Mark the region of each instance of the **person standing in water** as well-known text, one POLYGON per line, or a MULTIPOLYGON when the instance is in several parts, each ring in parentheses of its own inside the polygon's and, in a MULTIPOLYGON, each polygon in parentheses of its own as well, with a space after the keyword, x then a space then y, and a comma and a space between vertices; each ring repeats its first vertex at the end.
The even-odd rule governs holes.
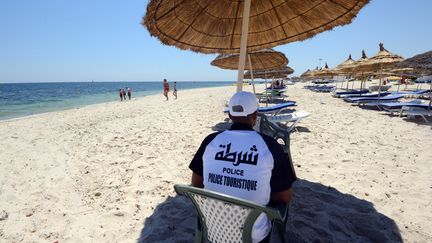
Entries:
POLYGON ((130 87, 127 88, 127 94, 130 101, 131 99, 131 92, 132 92, 130 87))
POLYGON ((124 101, 126 101, 126 90, 124 89, 122 89, 122 92, 124 101))
POLYGON ((123 101, 123 93, 122 89, 119 89, 120 102, 121 101, 123 101))
POLYGON ((176 82, 174 82, 173 87, 173 94, 175 97, 176 100, 177 98, 177 93, 176 82))
POLYGON ((166 101, 168 101, 169 85, 169 84, 165 78, 163 81, 163 85, 164 93, 163 93, 166 98, 166 101))

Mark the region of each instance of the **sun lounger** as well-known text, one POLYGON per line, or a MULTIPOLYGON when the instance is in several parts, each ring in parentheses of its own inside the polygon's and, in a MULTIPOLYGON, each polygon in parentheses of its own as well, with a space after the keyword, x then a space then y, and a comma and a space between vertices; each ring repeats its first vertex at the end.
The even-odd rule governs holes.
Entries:
MULTIPOLYGON (((286 108, 296 106, 296 102, 294 101, 287 101, 287 102, 279 104, 266 107, 259 107, 258 109, 258 113, 262 114, 269 113, 277 114, 279 113, 286 108)), ((227 107, 224 109, 224 113, 228 113, 229 111, 228 107, 227 107)))
POLYGON ((380 102, 382 103, 391 101, 395 101, 401 98, 403 98, 403 95, 396 95, 393 94, 384 96, 376 97, 360 97, 348 98, 344 98, 344 101, 351 103, 363 104, 373 102, 380 102))
POLYGON ((285 92, 273 91, 275 92, 270 91, 266 91, 262 93, 257 93, 255 94, 259 101, 262 102, 276 100, 284 100, 289 97, 283 93, 285 92))
POLYGON ((424 122, 429 122, 427 118, 426 118, 427 116, 432 117, 432 110, 428 110, 428 108, 422 108, 414 107, 404 106, 401 108, 400 115, 400 116, 404 116, 405 115, 409 118, 414 118, 415 116, 419 116, 423 118, 426 121, 424 122))
POLYGON ((369 92, 369 90, 365 89, 361 89, 363 90, 358 90, 342 91, 334 92, 332 95, 335 97, 339 97, 347 95, 360 95, 365 94, 369 92))
POLYGON ((271 122, 276 123, 280 123, 285 124, 292 123, 291 125, 287 127, 287 131, 290 132, 294 129, 298 122, 300 122, 302 119, 307 117, 311 114, 305 111, 298 111, 296 112, 285 114, 280 114, 269 116, 266 118, 271 122))
POLYGON ((335 86, 331 85, 318 85, 316 86, 310 86, 309 89, 316 92, 331 92, 335 90, 336 88, 335 86))
POLYGON ((416 91, 406 91, 392 92, 392 94, 408 95, 420 95, 430 92, 430 90, 420 90, 416 91))
POLYGON ((378 94, 381 98, 382 97, 392 94, 391 92, 381 92, 380 94, 377 92, 373 92, 369 93, 359 94, 341 95, 340 98, 352 98, 369 97, 378 97, 378 94))
POLYGON ((380 85, 373 85, 375 86, 370 86, 367 88, 371 91, 377 91, 379 90, 384 91, 388 91, 391 87, 391 85, 384 85, 378 86, 380 85))
POLYGON ((258 113, 264 114, 265 113, 270 113, 277 114, 281 112, 283 110, 289 107, 297 106, 295 101, 287 101, 287 102, 271 106, 265 107, 259 107, 258 109, 258 113))
MULTIPOLYGON (((378 108, 387 112, 389 112, 392 114, 396 112, 398 114, 403 106, 408 107, 427 108, 428 108, 428 104, 424 103, 423 104, 421 100, 412 100, 414 101, 406 102, 388 102, 380 103, 378 104, 378 108)), ((366 105, 370 105, 374 106, 377 104, 373 103, 371 104, 367 103, 366 105)))

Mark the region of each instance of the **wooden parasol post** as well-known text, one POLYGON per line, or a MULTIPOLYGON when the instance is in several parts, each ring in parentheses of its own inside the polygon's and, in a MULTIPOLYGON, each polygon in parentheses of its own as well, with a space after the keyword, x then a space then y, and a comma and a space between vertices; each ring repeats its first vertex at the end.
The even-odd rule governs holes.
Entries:
POLYGON ((244 70, 246 58, 247 42, 248 38, 248 34, 249 20, 250 12, 251 0, 245 0, 244 4, 244 8, 242 24, 242 32, 241 39, 240 54, 238 70, 237 92, 238 92, 242 91, 244 74, 244 70))
POLYGON ((253 71, 251 59, 249 53, 248 55, 249 67, 251 75, 252 84, 253 88, 253 93, 256 94, 255 85, 255 83, 253 75, 253 71))

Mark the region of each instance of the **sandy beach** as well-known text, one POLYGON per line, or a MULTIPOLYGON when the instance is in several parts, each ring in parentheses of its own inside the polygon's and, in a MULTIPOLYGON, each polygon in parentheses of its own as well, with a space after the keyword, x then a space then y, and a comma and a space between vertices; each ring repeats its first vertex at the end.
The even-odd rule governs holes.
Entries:
MULTIPOLYGON (((0 242, 190 242, 193 238, 195 219, 194 210, 188 200, 175 194, 173 184, 188 184, 190 180, 189 162, 204 137, 208 134, 229 127, 227 116, 221 111, 235 90, 234 86, 179 91, 179 99, 166 101, 162 94, 144 97, 125 102, 113 102, 87 106, 82 108, 48 113, 0 122, 0 242)), ((297 100, 296 110, 305 110, 312 115, 299 123, 299 127, 291 136, 291 151, 298 179, 294 187, 294 197, 290 210, 287 232, 298 235, 306 241, 327 242, 432 242, 432 133, 431 126, 420 119, 413 121, 375 111, 358 108, 324 93, 316 93, 303 89, 303 83, 288 87, 289 100, 297 100)), ((258 90, 263 90, 263 85, 258 85, 258 90)), ((253 90, 249 85, 245 90, 253 90)))

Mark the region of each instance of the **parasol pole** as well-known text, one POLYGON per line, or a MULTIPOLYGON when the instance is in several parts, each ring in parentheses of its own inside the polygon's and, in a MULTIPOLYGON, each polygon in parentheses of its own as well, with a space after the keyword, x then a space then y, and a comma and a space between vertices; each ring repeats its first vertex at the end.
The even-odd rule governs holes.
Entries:
POLYGON ((428 110, 429 112, 431 110, 432 100, 432 80, 430 80, 430 84, 429 95, 429 101, 430 99, 428 110))
POLYGON ((403 79, 403 76, 402 71, 400 76, 401 78, 398 82, 398 87, 397 92, 399 92, 400 87, 402 79, 403 79))
MULTIPOLYGON (((267 91, 267 72, 265 69, 264 73, 265 81, 265 94, 267 91)), ((266 108, 268 105, 268 100, 269 102, 268 97, 264 98, 266 99, 266 108)))
POLYGON ((238 69, 238 71, 237 92, 243 91, 242 90, 244 74, 244 70, 246 58, 247 41, 248 37, 248 29, 250 12, 251 0, 245 0, 244 4, 244 8, 242 26, 241 42, 240 49, 240 53, 238 69))
POLYGON ((346 91, 347 90, 348 92, 349 86, 349 80, 351 79, 351 75, 350 77, 347 81, 346 91))
POLYGON ((250 56, 248 53, 249 70, 250 69, 252 84, 253 88, 253 92, 256 96, 255 83, 253 75, 253 70, 250 56))
POLYGON ((382 81, 381 83, 382 73, 382 62, 380 65, 380 71, 379 80, 378 95, 378 104, 380 101, 381 85, 382 81))

